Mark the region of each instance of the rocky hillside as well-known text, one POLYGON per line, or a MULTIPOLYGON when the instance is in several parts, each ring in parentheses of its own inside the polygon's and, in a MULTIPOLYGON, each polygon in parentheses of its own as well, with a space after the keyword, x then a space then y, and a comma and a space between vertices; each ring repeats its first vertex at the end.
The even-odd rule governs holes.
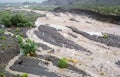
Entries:
POLYGON ((120 0, 46 0, 48 1, 44 1, 43 4, 46 5, 71 5, 80 4, 83 5, 81 4, 92 5, 90 4, 94 5, 92 4, 97 5, 119 5, 120 4, 120 0))

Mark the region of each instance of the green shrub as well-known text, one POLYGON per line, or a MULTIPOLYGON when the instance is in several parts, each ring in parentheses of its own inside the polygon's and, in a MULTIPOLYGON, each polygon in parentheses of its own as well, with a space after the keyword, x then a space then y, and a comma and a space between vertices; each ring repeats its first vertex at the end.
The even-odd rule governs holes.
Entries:
POLYGON ((17 15, 13 15, 11 18, 11 22, 13 26, 19 26, 17 27, 24 26, 32 26, 32 24, 28 21, 26 17, 20 14, 16 14, 17 15))
POLYGON ((15 32, 19 32, 20 30, 20 28, 16 28, 15 31, 15 32))
POLYGON ((10 15, 6 15, 2 17, 1 22, 1 23, 7 27, 15 26, 20 27, 29 26, 33 26, 33 23, 30 23, 32 22, 23 15, 19 14, 15 14, 11 16, 10 15))
POLYGON ((7 27, 11 27, 12 23, 11 22, 11 17, 8 15, 4 16, 3 16, 1 20, 1 23, 7 27))
POLYGON ((108 34, 103 34, 103 38, 106 39, 110 38, 109 37, 108 34))
POLYGON ((0 73, 0 77, 6 77, 4 73, 0 73))
POLYGON ((4 34, 5 32, 5 30, 1 29, 0 30, 0 34, 4 34))
POLYGON ((0 35, 0 39, 3 40, 7 40, 7 37, 3 35, 1 37, 0 35))
POLYGON ((19 77, 29 77, 28 74, 23 74, 19 77))
POLYGON ((27 55, 31 56, 35 55, 36 49, 36 43, 33 41, 29 39, 27 39, 23 41, 23 40, 20 36, 19 41, 20 44, 19 45, 22 53, 27 56, 29 56, 27 55), (22 40, 21 41, 21 39, 22 39, 22 40))
POLYGON ((65 58, 61 58, 63 59, 60 59, 58 63, 58 67, 62 68, 66 68, 68 65, 68 60, 65 58))
POLYGON ((22 43, 23 41, 23 37, 22 37, 18 35, 17 37, 17 41, 18 43, 22 43))

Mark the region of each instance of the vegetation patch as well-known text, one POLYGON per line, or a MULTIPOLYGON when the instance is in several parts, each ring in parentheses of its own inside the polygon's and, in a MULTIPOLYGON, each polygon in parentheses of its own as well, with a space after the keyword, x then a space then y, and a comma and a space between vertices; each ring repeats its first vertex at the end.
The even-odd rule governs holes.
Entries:
POLYGON ((20 52, 24 54, 26 56, 34 56, 36 51, 36 43, 33 41, 29 39, 24 39, 23 37, 19 36, 17 36, 17 40, 19 44, 20 50, 20 52))
POLYGON ((28 74, 23 74, 19 77, 29 77, 28 74))
POLYGON ((109 37, 109 35, 107 34, 103 34, 103 38, 106 39, 110 38, 109 37))
POLYGON ((27 26, 31 27, 34 26, 34 23, 37 18, 40 17, 47 16, 44 14, 38 14, 32 11, 30 12, 23 11, 19 11, 15 10, 17 11, 6 10, 4 11, 0 11, 0 24, 2 24, 6 26, 7 27, 15 26, 18 27, 22 27, 27 26))
POLYGON ((58 63, 58 67, 62 68, 66 68, 68 65, 68 60, 65 58, 61 58, 63 59, 60 59, 58 63))

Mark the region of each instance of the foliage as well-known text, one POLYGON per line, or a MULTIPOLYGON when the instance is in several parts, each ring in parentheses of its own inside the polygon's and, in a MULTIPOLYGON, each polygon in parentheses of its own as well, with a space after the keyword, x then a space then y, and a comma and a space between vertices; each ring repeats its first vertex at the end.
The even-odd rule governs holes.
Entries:
POLYGON ((17 26, 32 26, 32 24, 28 21, 27 20, 24 16, 20 14, 15 14, 17 15, 14 15, 11 17, 11 21, 12 25, 17 26))
POLYGON ((18 26, 16 27, 20 26, 24 27, 22 26, 31 26, 29 27, 34 26, 34 24, 35 20, 39 17, 42 17, 46 15, 42 14, 38 14, 32 11, 31 12, 23 11, 16 10, 16 11, 5 10, 3 11, 0 10, 0 24, 2 24, 8 27, 14 26, 18 26))
POLYGON ((6 40, 7 39, 6 36, 2 35, 3 36, 0 36, 1 41, 2 40, 6 40))
POLYGON ((19 46, 21 50, 22 53, 27 56, 31 56, 35 55, 36 49, 36 43, 33 41, 29 39, 26 39, 26 40, 22 37, 21 36, 17 36, 17 40, 19 44, 19 46))
POLYGON ((106 39, 110 38, 109 37, 108 34, 103 34, 103 38, 106 39))
POLYGON ((31 56, 35 55, 36 47, 36 45, 34 41, 30 41, 32 42, 27 42, 20 44, 20 48, 22 49, 24 55, 25 54, 27 56, 31 56))
POLYGON ((28 74, 23 74, 19 77, 29 77, 28 74))
POLYGON ((6 77, 4 73, 0 73, 0 77, 6 77))
POLYGON ((17 41, 18 43, 22 43, 23 41, 23 37, 19 36, 17 36, 17 41))
POLYGON ((4 16, 3 16, 1 20, 1 23, 7 27, 11 27, 12 23, 11 22, 11 17, 8 15, 4 16))
POLYGON ((24 74, 20 75, 18 74, 14 77, 29 77, 28 74, 24 74))
POLYGON ((20 30, 20 28, 16 28, 15 31, 15 32, 19 32, 20 30))
POLYGON ((60 59, 58 63, 58 67, 62 68, 66 68, 68 65, 68 60, 65 58, 61 58, 63 59, 60 59))
POLYGON ((5 30, 4 29, 0 29, 0 34, 4 34, 5 32, 5 30))
POLYGON ((0 35, 0 40, 6 40, 7 39, 5 35, 4 37, 5 30, 4 29, 0 29, 0 33, 1 37, 0 35))

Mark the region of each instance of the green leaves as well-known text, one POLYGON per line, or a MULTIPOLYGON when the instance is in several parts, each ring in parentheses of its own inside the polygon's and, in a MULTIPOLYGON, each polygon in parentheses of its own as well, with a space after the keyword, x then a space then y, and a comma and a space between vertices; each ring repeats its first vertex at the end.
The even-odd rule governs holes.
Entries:
POLYGON ((65 58, 61 58, 63 59, 60 59, 58 63, 58 67, 62 68, 66 68, 68 65, 68 60, 65 58))
POLYGON ((0 73, 0 77, 6 77, 4 73, 0 73))
POLYGON ((9 15, 3 16, 1 20, 1 23, 7 27, 15 26, 20 27, 29 26, 33 26, 33 24, 29 21, 28 20, 26 17, 21 14, 16 14, 11 16, 9 15))
POLYGON ((109 37, 109 35, 107 34, 103 34, 103 38, 106 39, 110 38, 109 37))
POLYGON ((5 32, 5 30, 4 29, 0 29, 0 34, 4 34, 5 32))
POLYGON ((28 77, 28 74, 23 74, 19 77, 28 77))
POLYGON ((12 25, 11 19, 10 15, 6 15, 2 17, 1 22, 1 23, 7 27, 11 27, 12 25))
POLYGON ((20 14, 16 14, 11 17, 11 21, 12 25, 20 27, 18 26, 27 26, 26 23, 29 23, 25 17, 26 16, 24 16, 20 14))
POLYGON ((17 41, 18 43, 22 43, 23 41, 23 37, 19 36, 17 36, 17 41))
POLYGON ((19 36, 17 36, 17 40, 19 44, 19 46, 22 51, 21 51, 24 55, 29 56, 27 55, 31 56, 35 55, 36 49, 36 43, 30 39, 24 39, 23 37, 19 36))

